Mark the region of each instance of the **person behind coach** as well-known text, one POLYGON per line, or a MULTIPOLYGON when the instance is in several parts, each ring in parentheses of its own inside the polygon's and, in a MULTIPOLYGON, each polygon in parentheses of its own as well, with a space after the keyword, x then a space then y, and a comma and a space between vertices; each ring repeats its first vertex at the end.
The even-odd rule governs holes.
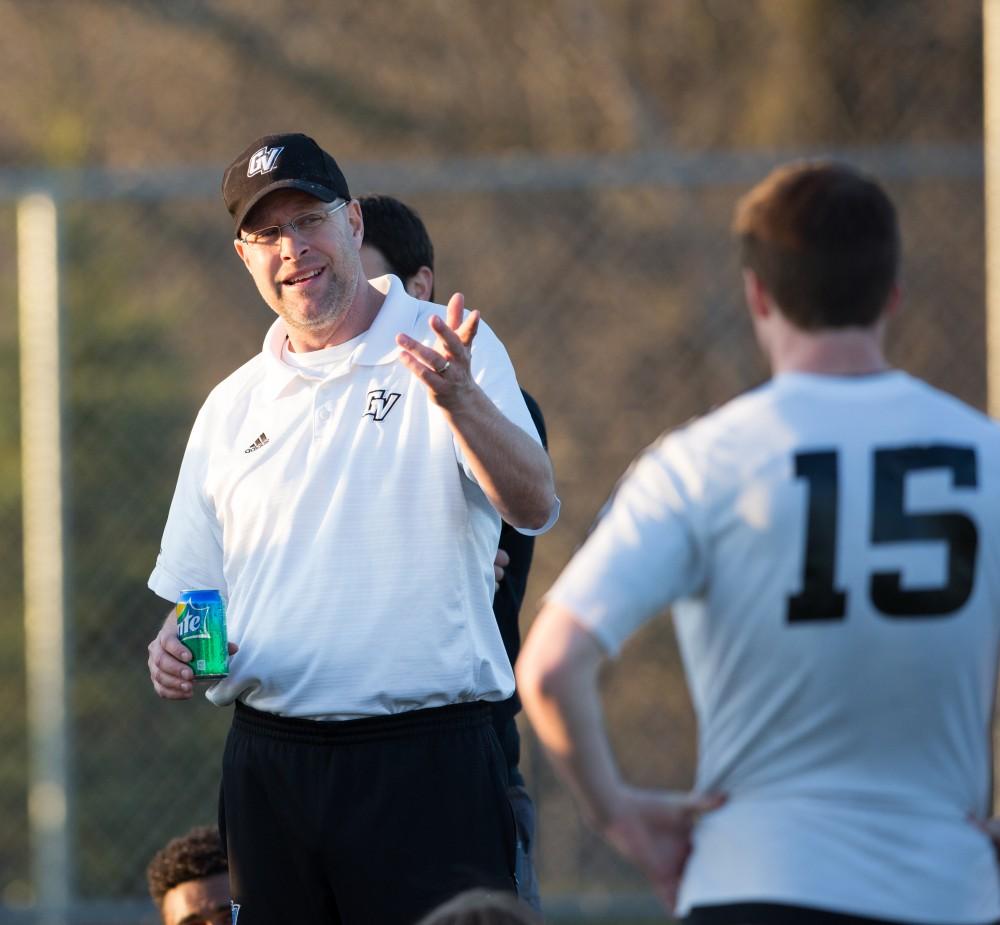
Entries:
MULTIPOLYGON (((219 588, 227 598, 235 652, 229 677, 210 686, 208 698, 236 708, 223 759, 220 826, 228 848, 232 897, 243 925, 288 920, 407 923, 454 893, 476 886, 514 890, 516 837, 506 793, 505 762, 490 728, 488 703, 510 697, 514 681, 491 608, 501 516, 527 533, 544 532, 558 515, 551 465, 532 424, 505 351, 491 330, 454 295, 443 317, 388 278, 376 287, 365 280, 359 254, 364 232, 362 215, 335 160, 306 135, 286 134, 261 137, 242 152, 224 173, 223 196, 236 228, 235 247, 266 303, 278 314, 259 354, 215 388, 199 413, 183 461, 150 588, 169 601, 189 587, 219 588)), ((148 649, 155 692, 167 699, 189 699, 193 690, 189 658, 169 615, 148 649)))
MULTIPOLYGON (((366 276, 371 279, 391 273, 401 280, 407 292, 416 298, 434 302, 434 247, 424 223, 416 211, 396 198, 384 194, 358 197, 365 228, 360 254, 366 276)), ((521 707, 516 690, 509 699, 491 704, 493 724, 507 760, 508 793, 517 824, 518 835, 517 878, 519 895, 537 911, 542 911, 533 854, 535 825, 535 809, 519 769, 520 739, 515 718, 521 707)), ((493 609, 509 660, 514 665, 520 650, 519 612, 523 603, 534 548, 534 537, 521 533, 504 521, 501 531, 495 567, 498 585, 493 601, 493 609)), ((541 410, 532 396, 522 388, 521 392, 543 444, 547 446, 545 426, 541 410)))

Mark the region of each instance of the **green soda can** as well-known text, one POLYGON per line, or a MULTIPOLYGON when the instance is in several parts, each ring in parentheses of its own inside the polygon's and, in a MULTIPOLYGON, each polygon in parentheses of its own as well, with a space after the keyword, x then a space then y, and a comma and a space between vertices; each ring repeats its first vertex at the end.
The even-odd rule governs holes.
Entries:
POLYGON ((227 677, 229 672, 229 656, 224 603, 218 590, 183 590, 176 605, 178 639, 192 652, 193 658, 189 664, 196 680, 213 680, 227 677))

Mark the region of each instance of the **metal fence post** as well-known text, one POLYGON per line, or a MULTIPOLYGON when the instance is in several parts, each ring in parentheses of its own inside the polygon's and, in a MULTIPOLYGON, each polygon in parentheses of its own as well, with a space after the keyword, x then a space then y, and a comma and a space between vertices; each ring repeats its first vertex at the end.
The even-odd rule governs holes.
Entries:
POLYGON ((63 390, 59 282, 58 215, 55 200, 46 193, 34 193, 19 200, 17 219, 24 553, 24 582, 27 700, 30 763, 28 805, 32 850, 32 875, 40 923, 60 925, 66 921, 71 898, 71 850, 69 834, 69 757, 66 688, 66 602, 62 432, 63 390))
POLYGON ((993 417, 1000 416, 1000 161, 1000 47, 1000 7, 997 0, 983 0, 984 142, 984 173, 986 254, 987 374, 987 410, 993 417))

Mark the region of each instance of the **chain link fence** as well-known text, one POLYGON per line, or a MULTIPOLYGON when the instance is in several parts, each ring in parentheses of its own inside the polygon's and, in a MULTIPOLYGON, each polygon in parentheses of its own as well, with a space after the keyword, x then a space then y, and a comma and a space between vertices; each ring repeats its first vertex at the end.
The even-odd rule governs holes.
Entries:
MULTIPOLYGON (((531 83, 517 71, 524 107, 506 96, 503 111, 525 123, 526 155, 493 159, 488 136, 448 161, 430 144, 402 162, 403 143, 378 142, 375 164, 348 140, 343 164, 354 193, 396 193, 419 210, 435 242, 438 299, 460 288, 507 345, 522 385, 538 399, 546 418, 564 515, 538 543, 522 626, 579 542, 617 479, 637 451, 663 432, 757 384, 766 377, 741 300, 740 276, 728 226, 735 198, 780 159, 831 150, 881 176, 898 205, 904 234, 904 312, 889 333, 893 362, 981 408, 985 402, 983 196, 978 97, 954 104, 979 78, 978 64, 961 64, 978 37, 978 4, 820 2, 512 3, 504 16, 441 2, 420 5, 425 36, 448 21, 468 47, 449 73, 453 81, 503 21, 512 34, 498 61, 542 64, 561 29, 578 42, 531 83), (661 90, 666 84, 686 117, 673 124, 661 90), (587 54, 603 82, 580 86, 587 54), (562 113, 559 96, 594 104, 562 113), (656 47, 684 25, 686 32, 658 57, 656 47), (735 59, 716 76, 708 63, 735 59), (760 56, 736 55, 744 42, 760 56), (805 68, 819 83, 795 80, 805 68)), ((216 192, 223 159, 262 130, 242 116, 240 140, 217 153, 211 170, 0 173, 0 305, 17 305, 15 211, 18 194, 39 184, 54 188, 60 206, 68 490, 71 766, 75 921, 156 921, 145 895, 144 865, 167 838, 214 818, 222 748, 230 714, 202 700, 181 704, 158 701, 149 683, 144 650, 167 609, 146 587, 193 415, 211 387, 257 351, 271 316, 232 250, 230 223, 216 192)), ((0 830, 0 921, 34 921, 30 862, 22 579, 18 371, 33 355, 18 355, 16 311, 0 312, 0 594, 7 603, 0 618, 0 830)), ((607 720, 626 775, 637 782, 685 789, 693 778, 696 730, 669 619, 644 628, 604 678, 607 720)), ((524 725, 523 768, 540 810, 537 856, 542 889, 554 912, 597 921, 604 904, 642 919, 651 907, 642 880, 588 831, 524 725)), ((229 51, 243 60, 257 51, 264 26, 236 3, 123 4, 86 1, 76 8, 121 16, 134 38, 162 29, 155 62, 202 13, 200 43, 226 31, 229 51)), ((333 25, 399 43, 417 8, 402 3, 397 24, 348 2, 333 25)), ((339 155, 334 109, 312 97, 280 122, 301 124, 339 155)), ((393 74, 374 74, 389 112, 355 111, 381 140, 406 91, 393 74)), ((37 11, 0 0, 0 20, 31 36, 37 11)), ((64 151, 76 144, 74 113, 63 111, 48 127, 64 151)), ((33 168, 31 126, 3 163, 33 168)), ((323 73, 320 52, 309 41, 295 65, 311 74, 323 73)), ((167 162, 170 153, 133 138, 139 163, 167 162)), ((471 80, 489 98, 498 77, 473 68, 471 80)), ((443 107, 445 77, 435 71, 426 92, 443 107)), ((111 69, 127 84, 140 65, 130 58, 111 69)), ((332 72, 326 87, 337 101, 346 93, 332 72)), ((320 29, 310 3, 293 6, 320 29)), ((53 3, 67 26, 71 6, 53 3)))
MULTIPOLYGON (((189 429, 199 404, 213 384, 256 352, 271 317, 231 248, 227 215, 216 200, 116 199, 65 202, 61 208, 66 348, 67 457, 69 493, 73 839, 77 896, 86 901, 141 897, 144 863, 169 836, 214 817, 222 743, 229 714, 203 702, 161 703, 151 691, 143 652, 166 608, 145 588, 189 429)), ((662 432, 754 385, 765 377, 741 303, 740 277, 727 225, 738 186, 664 181, 662 176, 609 186, 491 191, 488 164, 475 192, 406 193, 432 231, 438 255, 438 293, 460 288, 506 342, 524 386, 538 398, 547 420, 564 513, 556 529, 539 542, 524 623, 633 455, 662 432)), ((908 151, 869 151, 884 168, 904 226, 906 310, 890 340, 894 362, 982 407, 984 401, 982 191, 974 155, 958 176, 913 176, 908 151)), ((607 677, 607 717, 625 770, 634 780, 683 788, 692 780, 696 732, 669 621, 661 620, 642 632, 607 677)), ((641 893, 643 883, 586 830, 525 731, 525 770, 539 806, 538 859, 543 886, 550 895, 641 893)), ((13 709, 0 722, 0 867, 4 902, 11 907, 30 903, 25 788, 24 712, 13 709)), ((0 577, 9 605, 2 618, 5 702, 22 703, 16 401, 9 401, 0 420, 8 472, 0 514, 8 547, 0 577)), ((14 324, 4 319, 2 373, 16 396, 14 324)), ((739 169, 736 157, 725 173, 764 172, 759 158, 739 169)), ((12 209, 4 209, 3 235, 11 235, 12 209)), ((11 274, 2 276, 14 302, 11 274)))

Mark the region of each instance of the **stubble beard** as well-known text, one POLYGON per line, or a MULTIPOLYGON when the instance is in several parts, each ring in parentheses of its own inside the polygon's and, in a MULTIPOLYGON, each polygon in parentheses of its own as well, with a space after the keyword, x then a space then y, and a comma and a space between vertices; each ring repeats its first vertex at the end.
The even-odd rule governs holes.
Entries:
POLYGON ((336 276, 332 267, 328 266, 326 271, 331 274, 330 284, 327 291, 322 298, 320 310, 307 318, 282 304, 278 313, 289 328, 306 333, 334 330, 347 316, 356 293, 358 284, 357 278, 345 281, 336 276))

